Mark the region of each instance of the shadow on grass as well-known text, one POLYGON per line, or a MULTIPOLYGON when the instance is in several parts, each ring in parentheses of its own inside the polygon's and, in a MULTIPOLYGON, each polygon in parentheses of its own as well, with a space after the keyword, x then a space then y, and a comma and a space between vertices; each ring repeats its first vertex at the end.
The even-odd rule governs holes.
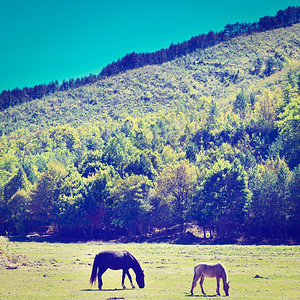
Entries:
POLYGON ((111 241, 115 242, 128 243, 132 242, 139 243, 147 242, 152 243, 158 243, 163 242, 175 244, 190 245, 194 244, 217 245, 233 244, 250 245, 296 245, 300 243, 299 239, 291 240, 283 240, 279 239, 275 240, 269 239, 257 239, 251 238, 242 240, 242 239, 239 240, 227 238, 212 238, 206 239, 195 237, 192 238, 192 234, 188 233, 183 236, 179 235, 176 237, 154 238, 146 238, 134 237, 120 236, 116 237, 108 236, 100 236, 96 238, 74 237, 75 236, 65 237, 59 237, 53 234, 30 234, 26 236, 21 235, 13 236, 7 236, 9 241, 16 242, 36 242, 45 243, 43 242, 52 243, 66 243, 64 244, 81 242, 100 241, 106 242, 111 241))
POLYGON ((69 243, 86 242, 91 241, 87 239, 71 238, 60 238, 55 236, 49 235, 39 235, 23 236, 17 235, 19 236, 11 236, 9 237, 9 241, 14 242, 30 242, 45 243, 43 242, 52 243, 63 243, 67 244, 69 243))
POLYGON ((201 295, 193 295, 189 294, 185 296, 188 297, 194 297, 201 298, 199 297, 203 298, 207 298, 218 297, 222 297, 217 295, 218 294, 210 295, 206 295, 208 294, 204 295, 203 294, 201 295))
POLYGON ((110 289, 102 289, 100 290, 97 288, 93 289, 84 289, 80 291, 85 292, 95 292, 99 291, 97 292, 107 291, 105 292, 110 291, 108 292, 117 291, 121 291, 130 290, 134 290, 132 289, 124 289, 120 288, 110 289))

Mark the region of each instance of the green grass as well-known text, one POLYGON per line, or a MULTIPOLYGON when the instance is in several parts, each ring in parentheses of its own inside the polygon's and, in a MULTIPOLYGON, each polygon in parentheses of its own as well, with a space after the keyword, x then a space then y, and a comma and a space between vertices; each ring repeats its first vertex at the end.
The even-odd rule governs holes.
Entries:
MULTIPOLYGON (((299 299, 300 291, 300 246, 251 246, 229 245, 183 245, 161 244, 121 244, 96 242, 80 243, 10 242, 4 238, 0 238, 0 248, 2 255, 12 258, 8 269, 2 264, 0 270, 0 299, 106 299, 111 298, 140 299, 190 299, 203 297, 198 284, 194 292, 194 297, 189 297, 189 292, 193 275, 193 267, 200 262, 214 263, 221 262, 226 268, 231 285, 229 298, 236 299, 299 299), (96 286, 90 287, 89 280, 94 256, 99 252, 107 249, 128 250, 138 259, 145 272, 146 289, 121 290, 121 271, 108 270, 103 276, 103 291, 99 291, 96 286), (254 278, 257 274, 262 278, 254 278)), ((204 288, 207 294, 212 296, 204 299, 218 299, 215 295, 216 283, 214 279, 205 279, 204 288)), ((125 284, 130 287, 127 278, 125 284)), ((225 296, 221 288, 221 297, 225 296)))

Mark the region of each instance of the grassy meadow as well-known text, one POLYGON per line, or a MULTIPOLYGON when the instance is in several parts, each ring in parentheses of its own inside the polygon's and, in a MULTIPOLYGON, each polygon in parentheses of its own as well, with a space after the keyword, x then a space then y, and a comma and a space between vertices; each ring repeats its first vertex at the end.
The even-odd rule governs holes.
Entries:
MULTIPOLYGON (((221 262, 226 269, 231 285, 229 298, 236 299, 299 299, 300 293, 300 246, 261 246, 221 245, 189 245, 134 243, 127 244, 95 242, 73 243, 24 242, 12 242, 0 236, 0 299, 141 299, 168 299, 219 298, 215 295, 216 285, 215 279, 205 279, 204 286, 207 296, 203 298, 198 283, 192 298, 189 293, 193 274, 193 267, 200 262, 214 263, 221 262), (126 249, 136 257, 144 270, 146 286, 144 289, 131 289, 127 277, 125 283, 129 289, 125 290, 121 289, 121 271, 108 270, 103 276, 103 290, 99 291, 96 286, 90 287, 89 279, 95 255, 101 251, 109 249, 120 250, 126 249)), ((221 287, 221 297, 225 296, 221 287)))

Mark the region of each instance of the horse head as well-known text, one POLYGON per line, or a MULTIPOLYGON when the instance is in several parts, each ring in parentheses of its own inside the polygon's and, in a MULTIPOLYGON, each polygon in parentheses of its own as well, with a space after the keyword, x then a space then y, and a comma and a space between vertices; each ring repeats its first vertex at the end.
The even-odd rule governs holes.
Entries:
POLYGON ((136 281, 139 287, 139 288, 143 288, 145 287, 144 274, 143 270, 140 270, 142 271, 136 273, 136 281))
POLYGON ((228 282, 224 285, 224 289, 226 296, 229 296, 229 290, 230 286, 229 285, 230 281, 228 282))

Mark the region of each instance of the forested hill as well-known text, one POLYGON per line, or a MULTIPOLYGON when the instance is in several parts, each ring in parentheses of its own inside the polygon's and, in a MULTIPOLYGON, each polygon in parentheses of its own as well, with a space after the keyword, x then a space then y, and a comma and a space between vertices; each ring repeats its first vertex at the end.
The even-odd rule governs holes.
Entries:
POLYGON ((203 49, 231 39, 235 37, 249 35, 258 32, 263 32, 292 25, 300 22, 300 7, 288 7, 287 9, 278 11, 276 15, 271 17, 269 16, 262 17, 258 22, 250 23, 241 23, 229 24, 225 26, 224 30, 217 33, 211 31, 207 34, 203 34, 193 37, 189 40, 175 45, 171 44, 169 48, 159 50, 153 53, 131 53, 119 60, 110 64, 106 67, 97 75, 90 74, 89 76, 75 79, 65 80, 60 84, 56 81, 46 84, 42 84, 31 87, 26 87, 22 89, 17 88, 11 91, 4 90, 0 94, 0 110, 25 102, 40 98, 47 95, 52 94, 58 91, 64 91, 97 82, 108 76, 115 75, 128 70, 137 68, 148 65, 161 64, 175 59, 193 52, 198 49, 203 49))
POLYGON ((213 97, 218 106, 234 101, 236 95, 242 91, 249 94, 260 94, 265 86, 276 86, 282 76, 298 67, 300 54, 300 23, 293 26, 236 38, 202 50, 197 50, 192 53, 161 65, 147 66, 104 79, 93 84, 56 93, 38 100, 27 102, 0 112, 1 119, 0 134, 6 134, 19 128, 26 128, 31 131, 57 125, 70 124, 74 126, 78 126, 88 122, 100 121, 109 117, 116 120, 124 115, 133 113, 137 115, 160 110, 166 112, 169 108, 182 110, 194 106, 198 106, 200 97, 213 97))
POLYGON ((183 230, 183 223, 190 222, 199 225, 215 238, 241 238, 298 240, 300 230, 300 201, 299 197, 300 165, 300 23, 289 26, 230 38, 210 47, 200 49, 159 65, 149 65, 104 78, 91 84, 56 92, 42 98, 11 106, 0 112, 0 234, 26 234, 30 232, 44 232, 48 227, 61 235, 72 235, 99 238, 117 229, 132 235, 150 235, 160 229, 177 225, 183 230))

